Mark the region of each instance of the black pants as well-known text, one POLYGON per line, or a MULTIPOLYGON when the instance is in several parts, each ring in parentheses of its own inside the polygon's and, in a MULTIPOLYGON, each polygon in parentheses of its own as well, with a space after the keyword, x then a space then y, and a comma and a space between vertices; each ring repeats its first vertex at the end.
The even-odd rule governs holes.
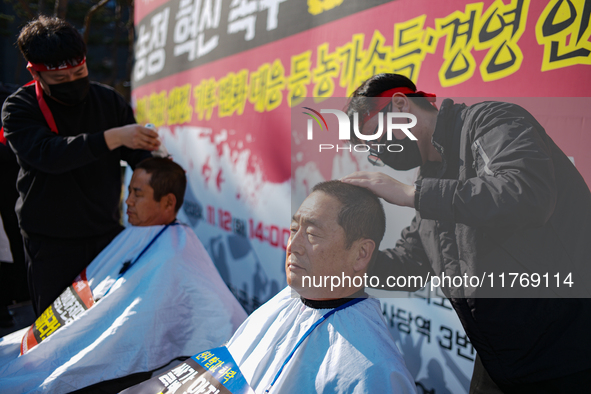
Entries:
POLYGON ((470 387, 469 394, 503 394, 503 392, 495 383, 490 377, 488 373, 482 364, 481 359, 477 353, 474 365, 473 375, 470 383, 470 387))
MULTIPOLYGON (((9 241, 11 250, 13 263, 0 264, 0 307, 9 305, 13 300, 19 302, 29 300, 29 292, 27 286, 27 277, 22 236, 19 229, 17 216, 15 212, 15 207, 18 197, 18 192, 16 188, 16 184, 19 168, 15 157, 5 153, 5 159, 0 159, 0 213, 5 231, 9 241)), ((5 147, 0 149, 10 149, 5 147)))
POLYGON ((589 392, 591 385, 591 370, 583 370, 564 377, 546 380, 538 382, 514 386, 500 386, 505 394, 561 394, 584 393, 589 392))
POLYGON ((31 235, 24 238, 27 266, 27 277, 31 299, 36 315, 39 316, 73 281, 82 271, 115 237, 122 230, 120 228, 105 235, 90 238, 78 239, 62 239, 31 235))
POLYGON ((588 392, 591 387, 591 370, 579 371, 564 377, 551 379, 532 383, 514 385, 506 386, 502 385, 498 386, 490 377, 482 364, 478 354, 474 366, 474 370, 472 380, 470 386, 470 394, 498 394, 502 393, 507 394, 562 394, 581 393, 588 392))

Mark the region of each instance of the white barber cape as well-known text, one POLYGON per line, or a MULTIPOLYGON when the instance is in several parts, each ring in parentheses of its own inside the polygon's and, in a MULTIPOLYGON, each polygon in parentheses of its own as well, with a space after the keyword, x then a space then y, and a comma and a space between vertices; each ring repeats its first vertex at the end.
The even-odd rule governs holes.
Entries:
MULTIPOLYGON (((416 386, 391 336, 383 319, 379 301, 371 297, 356 304, 336 312, 315 328, 298 348, 271 389, 269 394, 354 393, 416 393, 416 386)), ((314 309, 304 305, 299 298, 292 298, 291 288, 287 287, 249 316, 226 345, 245 378, 257 394, 262 394, 267 389, 287 357, 303 334, 330 309, 314 309)))
POLYGON ((65 393, 103 381, 160 368, 179 356, 191 356, 201 351, 217 347, 224 344, 247 315, 222 280, 206 251, 192 230, 184 225, 170 225, 134 265, 119 280, 115 281, 124 262, 135 259, 164 226, 130 227, 118 235, 93 261, 87 268, 87 277, 95 299, 103 298, 69 324, 60 329, 19 358, 20 342, 26 328, 0 339, 0 392, 13 394, 38 392, 65 393))

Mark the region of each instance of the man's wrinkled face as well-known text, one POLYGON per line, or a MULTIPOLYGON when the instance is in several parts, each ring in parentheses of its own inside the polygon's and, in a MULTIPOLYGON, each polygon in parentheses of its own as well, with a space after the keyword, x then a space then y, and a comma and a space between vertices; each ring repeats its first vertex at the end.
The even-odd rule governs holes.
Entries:
POLYGON ((88 72, 87 63, 82 64, 82 65, 68 69, 51 71, 44 71, 39 73, 43 81, 49 85, 62 84, 60 83, 70 82, 88 76, 88 72))
POLYGON ((126 201, 127 206, 128 222, 135 226, 147 226, 168 224, 168 220, 165 213, 165 198, 162 198, 160 202, 154 201, 154 189, 150 186, 151 174, 147 173, 144 169, 139 169, 134 171, 129 187, 129 195, 126 201))
POLYGON ((346 242, 345 231, 337 222, 341 204, 337 199, 323 192, 313 192, 302 204, 294 216, 290 226, 291 234, 287 248, 286 267, 286 276, 288 285, 298 292, 302 297, 314 299, 331 298, 330 288, 310 288, 306 280, 306 288, 303 287, 302 277, 307 276, 311 277, 315 276, 336 275, 340 276, 343 274, 352 276, 354 272, 352 268, 356 255, 354 250, 346 248, 346 242))

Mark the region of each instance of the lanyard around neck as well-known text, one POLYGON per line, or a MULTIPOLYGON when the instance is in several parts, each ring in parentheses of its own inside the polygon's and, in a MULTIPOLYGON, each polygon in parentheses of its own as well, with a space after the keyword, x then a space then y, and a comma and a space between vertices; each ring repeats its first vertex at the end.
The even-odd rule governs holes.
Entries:
POLYGON ((117 278, 109 288, 102 298, 103 298, 109 293, 111 289, 118 280, 123 277, 123 276, 142 256, 153 244, 162 234, 167 228, 173 225, 177 225, 180 223, 176 220, 168 224, 161 229, 144 248, 134 260, 125 262, 122 267, 117 278))
POLYGON ((313 324, 299 340, 284 362, 271 383, 265 392, 268 393, 279 377, 287 363, 288 363, 297 349, 302 343, 310 334, 313 330, 323 322, 330 316, 336 312, 340 310, 344 309, 366 299, 367 298, 356 298, 338 307, 331 310, 324 315, 313 324))

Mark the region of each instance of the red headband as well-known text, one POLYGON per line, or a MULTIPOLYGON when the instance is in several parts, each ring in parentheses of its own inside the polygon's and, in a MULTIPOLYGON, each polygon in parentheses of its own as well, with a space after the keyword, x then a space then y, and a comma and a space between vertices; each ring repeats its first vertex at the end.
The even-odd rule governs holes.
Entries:
MULTIPOLYGON (((58 134, 58 130, 52 113, 44 99, 41 84, 35 81, 32 81, 23 86, 35 84, 35 88, 36 96, 40 109, 51 131, 58 134)), ((85 56, 81 60, 73 59, 64 62, 60 65, 56 67, 51 67, 45 64, 28 62, 27 67, 39 72, 64 70, 69 69, 83 65, 87 61, 85 56)), ((0 143, 6 145, 7 145, 3 127, 0 130, 0 143)))
MULTIPOLYGON (((385 91, 374 97, 383 98, 390 98, 396 93, 402 93, 406 95, 415 94, 425 98, 435 107, 436 95, 431 93, 426 93, 422 91, 414 91, 407 87, 399 87, 385 91)), ((389 102, 382 106, 378 104, 377 108, 367 114, 364 119, 370 119, 378 113, 382 111, 389 102)))
POLYGON ((402 93, 406 95, 411 94, 417 94, 423 97, 427 98, 428 101, 432 102, 436 102, 436 95, 431 93, 427 93, 420 91, 413 91, 412 89, 405 87, 398 87, 400 88, 395 88, 387 90, 383 92, 375 97, 392 97, 396 93, 402 93))
POLYGON ((28 62, 27 67, 39 72, 51 71, 55 71, 69 69, 83 65, 86 61, 86 57, 84 57, 80 60, 76 59, 71 59, 67 61, 62 62, 58 67, 52 67, 46 64, 40 63, 34 63, 28 62))

